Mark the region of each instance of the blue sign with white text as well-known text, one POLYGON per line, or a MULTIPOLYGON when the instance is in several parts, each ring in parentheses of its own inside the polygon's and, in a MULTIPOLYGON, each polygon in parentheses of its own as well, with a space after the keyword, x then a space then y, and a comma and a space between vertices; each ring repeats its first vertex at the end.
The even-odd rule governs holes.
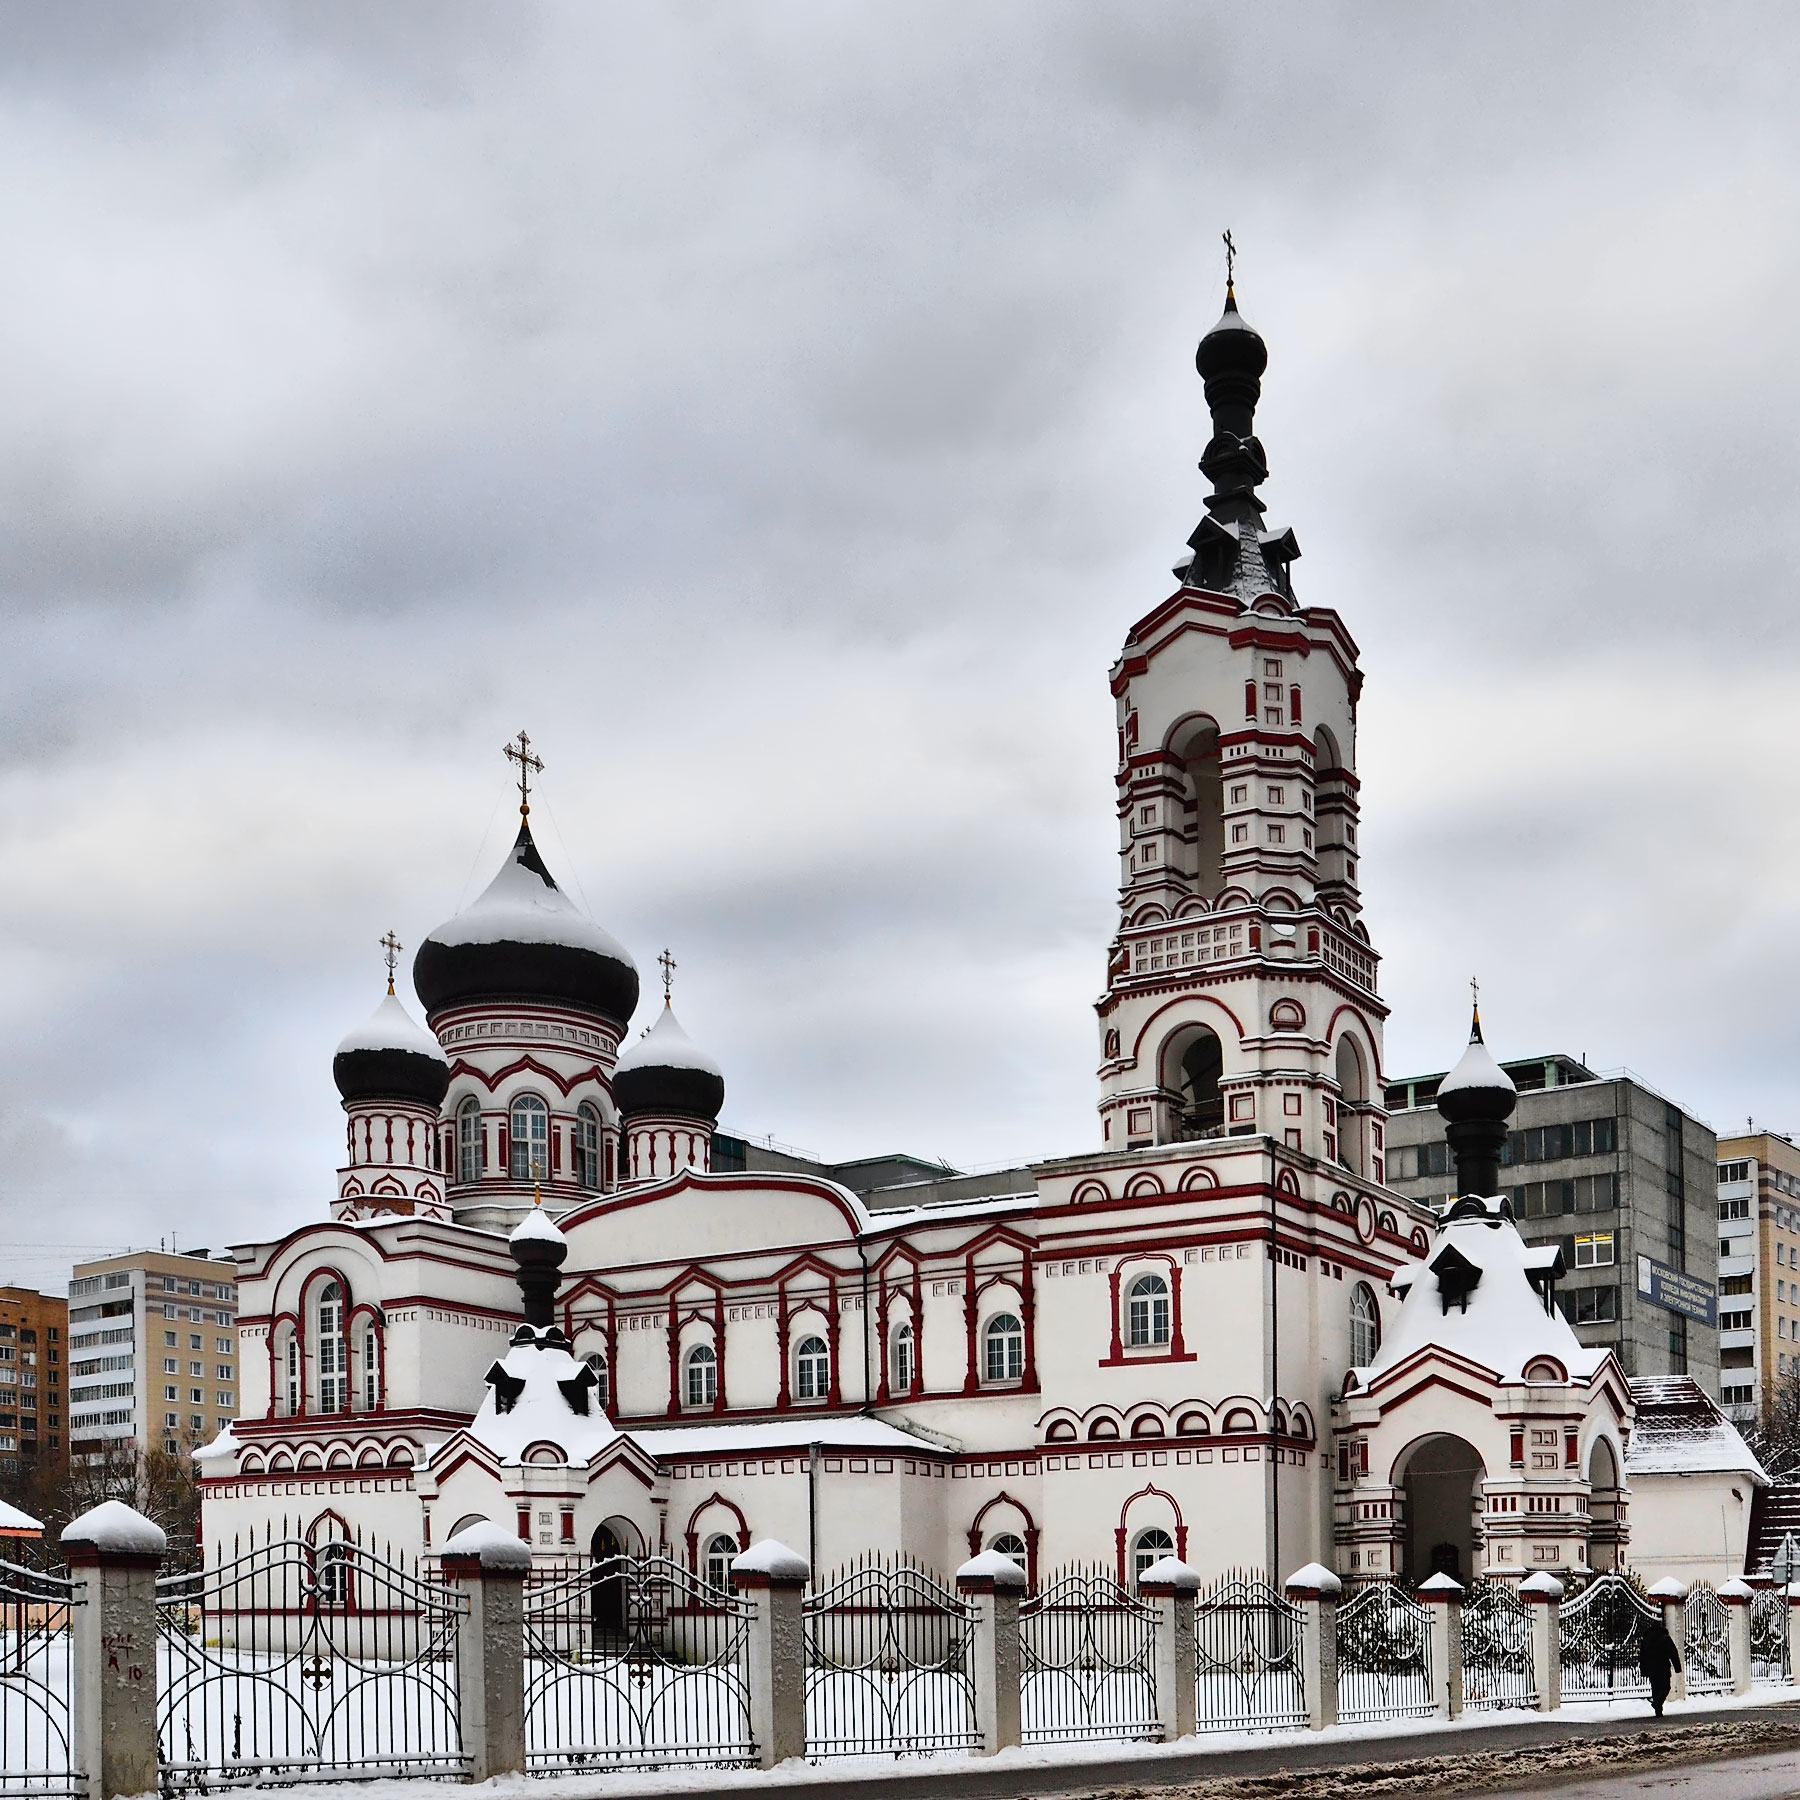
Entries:
POLYGON ((1712 1283, 1673 1268, 1644 1255, 1636 1257, 1637 1269, 1637 1292, 1653 1304, 1709 1326, 1717 1326, 1716 1289, 1712 1283))

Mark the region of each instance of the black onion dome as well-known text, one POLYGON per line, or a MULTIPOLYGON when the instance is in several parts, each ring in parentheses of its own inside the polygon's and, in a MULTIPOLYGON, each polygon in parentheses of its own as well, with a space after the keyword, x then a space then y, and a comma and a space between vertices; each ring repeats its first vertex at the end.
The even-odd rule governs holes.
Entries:
POLYGON ((623 1116, 666 1115, 715 1122, 723 1105, 725 1090, 722 1068, 708 1053, 694 1045, 667 1004, 655 1024, 618 1063, 612 1086, 615 1100, 623 1116))
POLYGON ((410 1101, 436 1109, 443 1101, 450 1078, 449 1064, 434 1037, 418 1025, 391 993, 385 997, 368 1023, 344 1038, 333 1057, 333 1077, 344 1102, 410 1101))
POLYGON ((1239 312, 1233 291, 1229 287, 1221 319, 1201 338, 1196 355, 1196 367, 1203 379, 1210 383, 1218 378, 1236 376, 1258 381, 1267 368, 1268 350, 1264 340, 1239 312))
POLYGON ((428 935, 415 956, 412 978, 429 1018, 450 1007, 479 1002, 560 1004, 599 1014, 623 1032, 637 1003, 640 979, 633 959, 618 941, 586 917, 558 887, 537 850, 527 822, 522 822, 516 844, 491 884, 469 907, 428 935))
POLYGON ((1447 1123, 1456 1124, 1472 1121, 1503 1121, 1511 1116, 1517 1104, 1517 1091, 1513 1082, 1492 1056, 1483 1039, 1478 1010, 1473 1019, 1469 1044, 1454 1070, 1441 1081, 1436 1098, 1437 1109, 1447 1123))

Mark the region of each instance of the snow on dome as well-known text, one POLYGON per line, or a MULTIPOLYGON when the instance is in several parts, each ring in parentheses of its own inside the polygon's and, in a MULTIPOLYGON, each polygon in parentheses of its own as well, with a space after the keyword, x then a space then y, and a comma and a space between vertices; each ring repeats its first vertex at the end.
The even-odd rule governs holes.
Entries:
POLYGON ((347 1034, 337 1046, 337 1054, 361 1051, 398 1051, 422 1056, 447 1067, 448 1062, 435 1036, 414 1020, 395 995, 385 995, 368 1022, 347 1034))
POLYGON ((166 1532, 151 1520, 118 1499, 102 1502, 71 1520, 62 1530, 59 1540, 64 1544, 87 1543, 104 1550, 141 1554, 161 1554, 167 1547, 166 1532))
POLYGON ((623 1028, 636 1006, 639 984, 635 962, 620 943, 582 913, 557 885, 536 848, 525 822, 506 861, 482 894, 468 907, 427 935, 414 960, 414 983, 429 1016, 448 1006, 483 1000, 540 1001, 571 1004, 598 1012, 623 1028))
POLYGON ((1471 1041, 1454 1069, 1439 1084, 1438 1095, 1470 1089, 1495 1089, 1517 1094, 1515 1084, 1495 1060, 1483 1040, 1476 1038, 1471 1041))
POLYGON ((1334 1595, 1342 1592, 1342 1582, 1336 1574, 1317 1562, 1312 1562, 1301 1567, 1288 1576, 1284 1587, 1289 1591, 1311 1592, 1326 1595, 1334 1595))
POLYGON ((441 1103, 449 1083, 449 1065, 435 1037, 411 1018, 397 998, 386 994, 368 1022, 345 1037, 338 1046, 332 1063, 334 1080, 345 1102, 387 1099, 412 1100, 435 1108, 441 1103))
POLYGON ((722 1068, 713 1057, 693 1043, 667 1004, 651 1027, 620 1060, 614 1074, 614 1097, 622 1113, 627 1115, 666 1114, 715 1121, 724 1104, 725 1086, 722 1068))
POLYGON ((527 1213, 522 1221, 509 1235, 509 1244, 527 1240, 542 1240, 558 1243, 567 1243, 564 1235, 549 1214, 540 1206, 535 1206, 527 1213))

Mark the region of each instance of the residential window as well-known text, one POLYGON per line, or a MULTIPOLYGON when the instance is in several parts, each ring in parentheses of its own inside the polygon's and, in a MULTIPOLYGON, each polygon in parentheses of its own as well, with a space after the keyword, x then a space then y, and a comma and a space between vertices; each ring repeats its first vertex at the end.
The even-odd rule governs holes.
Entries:
POLYGON ((1718 1326, 1721 1331, 1748 1330, 1752 1328, 1753 1318, 1753 1310, 1720 1311, 1718 1315, 1718 1326))
POLYGON ((1021 1322, 1015 1315, 1006 1312, 991 1319, 985 1329, 985 1377, 990 1382, 1016 1381, 1022 1378, 1024 1363, 1024 1337, 1021 1322))
POLYGON ((686 1362, 686 1404, 691 1407, 709 1406, 715 1404, 717 1397, 717 1359, 713 1346, 703 1343, 694 1346, 688 1351, 686 1362))
POLYGON ((1718 1164, 1717 1180, 1720 1185, 1746 1181, 1751 1178, 1751 1163, 1747 1160, 1736 1160, 1718 1164))
POLYGON ((1718 1215, 1721 1221, 1744 1219, 1749 1217, 1749 1197, 1740 1197, 1731 1199, 1721 1200, 1718 1204, 1718 1215))
POLYGON ((1611 1266, 1615 1261, 1615 1235, 1611 1232, 1586 1235, 1577 1235, 1575 1239, 1575 1262, 1577 1267, 1590 1267, 1611 1266))
POLYGON ((1616 1287, 1591 1287, 1567 1290, 1558 1298, 1566 1316, 1572 1324, 1585 1325, 1618 1322, 1618 1295, 1616 1287))
POLYGON ((511 1107, 510 1171, 512 1180, 537 1182, 549 1179, 549 1115, 545 1102, 537 1096, 528 1094, 515 1097, 511 1107))
POLYGON ((823 1400, 828 1398, 830 1361, 828 1348, 824 1340, 816 1336, 810 1336, 801 1342, 796 1353, 795 1368, 795 1389, 797 1398, 823 1400))
POLYGON ((1161 1275, 1147 1274, 1139 1277, 1132 1285, 1127 1296, 1127 1320, 1128 1342, 1135 1348, 1169 1343, 1171 1334, 1171 1303, 1168 1283, 1161 1275))

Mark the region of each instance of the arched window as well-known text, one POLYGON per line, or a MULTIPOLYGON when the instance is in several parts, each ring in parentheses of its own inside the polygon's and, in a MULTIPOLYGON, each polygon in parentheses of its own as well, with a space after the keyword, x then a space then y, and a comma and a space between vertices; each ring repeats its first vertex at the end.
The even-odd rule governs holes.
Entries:
POLYGON ((1009 1313, 1002 1313, 990 1320, 985 1329, 985 1378, 990 1382, 1016 1381, 1022 1378, 1024 1363, 1024 1339, 1022 1325, 1017 1317, 1009 1313))
POLYGON ((800 1343, 796 1352, 795 1369, 795 1390, 797 1398, 823 1400, 828 1398, 830 1381, 830 1361, 828 1349, 824 1339, 810 1335, 800 1343))
POLYGON ((1180 1063, 1181 1121, 1180 1134, 1183 1139, 1196 1139, 1216 1135, 1224 1126, 1224 1104, 1220 1089, 1223 1066, 1222 1040, 1209 1028, 1200 1027, 1196 1036, 1183 1052, 1180 1063))
POLYGON ((483 1173, 483 1134, 480 1101, 472 1096, 462 1102, 457 1113, 457 1180, 463 1183, 472 1183, 480 1180, 483 1173))
POLYGON ((1378 1305, 1372 1290, 1366 1283, 1358 1283, 1352 1290, 1349 1306, 1350 1330, 1350 1363, 1353 1368, 1365 1368, 1372 1364, 1380 1348, 1380 1319, 1378 1305))
POLYGON ((992 1539, 987 1546, 989 1550, 1012 1559, 1023 1569, 1027 1566, 1027 1550, 1023 1539, 1017 1533, 1000 1533, 992 1539))
POLYGON ((575 1157, 577 1182, 583 1189, 596 1190, 600 1187, 600 1154, 601 1130, 598 1110, 590 1103, 585 1103, 578 1109, 575 1137, 575 1157))
POLYGON ((1148 1569, 1157 1562, 1175 1554, 1175 1544, 1169 1533, 1161 1528, 1150 1528, 1139 1533, 1133 1542, 1131 1554, 1131 1575, 1134 1586, 1140 1580, 1148 1569))
POLYGON ((289 1416, 298 1415, 301 1409, 301 1389, 299 1343, 296 1335, 290 1335, 287 1342, 285 1364, 286 1407, 289 1416))
POLYGON ((514 1182, 542 1181, 549 1179, 548 1130, 548 1108, 539 1097, 527 1094, 516 1097, 511 1106, 510 1174, 514 1182))
POLYGON ((349 1371, 344 1315, 345 1309, 343 1292, 339 1284, 332 1280, 321 1290, 317 1311, 317 1332, 320 1411, 327 1413, 349 1410, 349 1371))
POLYGON ((379 1368, 379 1344, 376 1332, 372 1324, 365 1328, 362 1341, 363 1406, 367 1410, 376 1410, 380 1395, 379 1368))
POLYGON ((911 1322, 903 1322, 895 1328, 892 1336, 890 1382, 891 1390, 900 1393, 910 1393, 914 1384, 915 1362, 915 1337, 911 1322))
POLYGON ((585 1363, 595 1373, 596 1383, 594 1393, 598 1406, 603 1410, 609 1409, 611 1403, 609 1366, 605 1353, 601 1351, 589 1351, 584 1358, 585 1363))
POLYGON ((726 1534, 718 1534, 709 1538, 705 1544, 703 1567, 704 1579, 710 1588, 723 1593, 733 1593, 731 1570, 732 1562, 739 1553, 739 1544, 735 1538, 726 1534))
POLYGON ((686 1404, 691 1407, 711 1406, 717 1400, 717 1364, 716 1353, 710 1344, 702 1343, 694 1346, 688 1351, 685 1364, 686 1376, 686 1404))
POLYGON ((1145 1274, 1134 1281, 1128 1293, 1128 1343, 1135 1347, 1167 1344, 1171 1337, 1169 1285, 1161 1275, 1145 1274))

